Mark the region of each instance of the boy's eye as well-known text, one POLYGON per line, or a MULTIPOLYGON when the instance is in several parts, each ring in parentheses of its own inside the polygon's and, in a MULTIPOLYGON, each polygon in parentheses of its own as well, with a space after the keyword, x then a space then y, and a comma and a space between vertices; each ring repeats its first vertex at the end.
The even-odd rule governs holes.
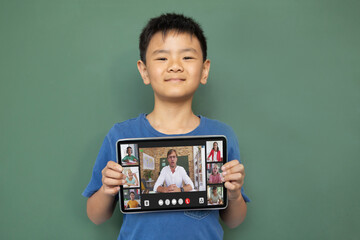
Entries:
POLYGON ((161 58, 158 58, 155 60, 164 61, 167 59, 163 57, 159 57, 161 58))
POLYGON ((193 57, 187 56, 183 58, 185 59, 183 60, 195 59, 193 57))

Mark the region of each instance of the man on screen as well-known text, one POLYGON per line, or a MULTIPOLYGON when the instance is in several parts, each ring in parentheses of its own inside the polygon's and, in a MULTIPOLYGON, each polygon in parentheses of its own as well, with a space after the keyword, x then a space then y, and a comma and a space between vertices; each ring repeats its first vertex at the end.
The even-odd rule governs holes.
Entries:
POLYGON ((162 192, 166 193, 171 192, 185 192, 190 191, 194 189, 194 185, 192 181, 188 175, 183 167, 177 165, 177 155, 176 150, 172 149, 167 152, 167 158, 169 165, 165 167, 161 170, 160 175, 157 180, 154 186, 154 192, 162 192), (165 182, 165 186, 162 186, 164 182, 165 182), (183 182, 186 184, 183 186, 183 182))

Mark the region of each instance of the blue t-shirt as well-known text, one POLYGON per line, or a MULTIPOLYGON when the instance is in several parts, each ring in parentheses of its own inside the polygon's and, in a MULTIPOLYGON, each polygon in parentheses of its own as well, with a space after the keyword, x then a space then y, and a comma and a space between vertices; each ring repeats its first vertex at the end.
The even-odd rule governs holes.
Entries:
MULTIPOLYGON (((223 230, 219 222, 219 210, 205 210, 199 211, 180 211, 151 213, 123 214, 123 222, 118 239, 177 239, 181 240, 188 239, 223 239, 223 230)), ((226 135, 228 142, 228 160, 240 159, 240 155, 237 138, 232 129, 227 125, 216 120, 210 119, 200 116, 200 125, 195 129, 187 134, 167 135, 159 132, 152 127, 146 118, 146 114, 141 114, 137 117, 114 125, 106 136, 104 140, 94 166, 91 180, 82 194, 86 197, 89 197, 96 192, 102 185, 102 170, 110 160, 116 161, 116 143, 118 139, 133 138, 179 136, 218 135, 226 135)), ((249 199, 241 188, 242 196, 247 203, 249 199)))

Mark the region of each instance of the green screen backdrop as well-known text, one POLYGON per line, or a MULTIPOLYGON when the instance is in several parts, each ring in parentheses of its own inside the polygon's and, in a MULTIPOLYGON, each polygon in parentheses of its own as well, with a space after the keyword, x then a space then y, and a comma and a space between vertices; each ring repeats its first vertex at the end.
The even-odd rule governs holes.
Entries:
POLYGON ((360 2, 348 0, 298 0, 169 1, 81 0, 43 1, 0 0, 0 7, 0 193, 0 239, 116 239, 122 222, 122 216, 117 208, 112 218, 100 226, 95 225, 86 217, 86 199, 80 195, 90 179, 92 168, 104 137, 113 124, 151 112, 153 105, 152 88, 143 84, 136 67, 138 56, 138 37, 147 20, 164 12, 177 12, 193 17, 202 25, 208 40, 208 55, 212 65, 208 84, 200 87, 195 96, 193 108, 195 113, 222 121, 232 126, 238 137, 242 159, 246 169, 245 190, 252 200, 248 205, 248 213, 245 222, 235 229, 224 228, 224 239, 307 239, 358 239, 360 235, 360 194, 359 190, 360 146, 360 2))

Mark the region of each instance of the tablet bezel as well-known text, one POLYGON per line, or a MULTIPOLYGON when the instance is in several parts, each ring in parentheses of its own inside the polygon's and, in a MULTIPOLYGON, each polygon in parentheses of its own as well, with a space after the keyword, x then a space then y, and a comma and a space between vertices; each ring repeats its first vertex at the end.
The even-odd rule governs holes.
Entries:
POLYGON ((206 135, 202 136, 186 136, 166 137, 144 138, 137 138, 119 139, 116 143, 116 154, 117 162, 124 167, 138 167, 139 171, 139 186, 131 189, 140 189, 140 205, 143 206, 139 209, 126 209, 124 205, 124 194, 123 190, 130 189, 120 186, 119 197, 119 207, 121 212, 126 214, 137 213, 172 211, 202 210, 217 210, 226 208, 228 204, 227 191, 223 183, 216 184, 218 186, 222 185, 223 191, 223 204, 219 205, 208 205, 207 200, 207 196, 208 186, 216 185, 214 184, 208 184, 207 179, 208 175, 207 164, 216 163, 224 164, 228 161, 227 157, 227 138, 223 135, 206 135), (198 141, 202 141, 205 148, 205 166, 204 173, 206 173, 205 178, 205 193, 202 191, 185 192, 175 193, 163 193, 141 194, 141 166, 139 149, 147 147, 163 147, 200 146, 198 141), (162 206, 157 206, 157 209, 149 208, 144 208, 144 202, 143 195, 148 197, 151 196, 162 197, 165 199, 178 198, 187 199, 185 198, 193 199, 197 196, 205 196, 205 204, 202 206, 190 206, 186 204, 175 207, 171 204, 167 206, 165 204, 162 206), (137 144, 138 158, 139 162, 137 166, 127 165, 123 165, 121 161, 124 156, 121 156, 121 144, 137 144), (210 141, 222 141, 223 160, 219 162, 207 161, 207 151, 206 142, 210 141), (147 145, 143 147, 138 144, 143 145, 147 145))

